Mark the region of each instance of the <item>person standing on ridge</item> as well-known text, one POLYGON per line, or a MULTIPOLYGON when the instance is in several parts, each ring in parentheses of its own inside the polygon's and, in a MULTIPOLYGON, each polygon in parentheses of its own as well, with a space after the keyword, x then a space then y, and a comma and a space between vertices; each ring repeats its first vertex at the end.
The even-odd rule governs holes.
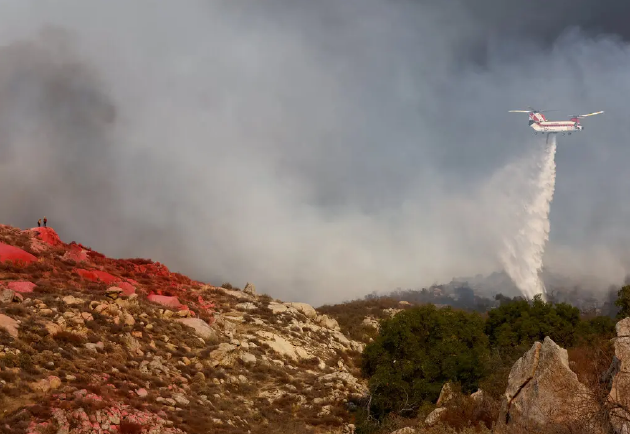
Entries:
POLYGON ((45 227, 47 227, 47 219, 45 216, 43 220, 44 226, 45 227))
POLYGON ((39 228, 40 226, 41 228, 41 218, 40 218, 37 223, 39 228))

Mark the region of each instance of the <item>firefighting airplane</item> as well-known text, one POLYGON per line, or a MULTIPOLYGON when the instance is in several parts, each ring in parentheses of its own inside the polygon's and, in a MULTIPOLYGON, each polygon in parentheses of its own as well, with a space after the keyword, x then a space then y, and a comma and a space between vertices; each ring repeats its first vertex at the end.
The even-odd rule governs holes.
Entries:
POLYGON ((580 123, 579 119, 582 118, 599 114, 604 113, 604 111, 595 112, 583 115, 575 115, 571 116, 569 121, 548 121, 542 113, 548 111, 554 111, 552 110, 544 110, 540 111, 529 107, 529 110, 510 110, 511 113, 529 113, 529 124, 534 130, 536 135, 540 132, 542 134, 562 133, 564 135, 568 133, 570 136, 572 132, 582 131, 584 128, 580 123))

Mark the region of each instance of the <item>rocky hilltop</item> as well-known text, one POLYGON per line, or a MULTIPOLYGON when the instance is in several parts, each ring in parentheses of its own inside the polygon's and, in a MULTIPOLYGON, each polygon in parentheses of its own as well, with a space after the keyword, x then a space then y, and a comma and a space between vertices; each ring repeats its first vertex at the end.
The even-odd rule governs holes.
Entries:
POLYGON ((365 384, 358 377, 356 361, 364 345, 345 336, 335 320, 302 303, 285 303, 257 293, 250 283, 242 290, 205 284, 170 271, 165 265, 145 259, 112 259, 78 243, 64 243, 52 228, 21 229, 2 225, 0 229, 0 433, 143 433, 347 433, 348 407, 367 392, 365 384))

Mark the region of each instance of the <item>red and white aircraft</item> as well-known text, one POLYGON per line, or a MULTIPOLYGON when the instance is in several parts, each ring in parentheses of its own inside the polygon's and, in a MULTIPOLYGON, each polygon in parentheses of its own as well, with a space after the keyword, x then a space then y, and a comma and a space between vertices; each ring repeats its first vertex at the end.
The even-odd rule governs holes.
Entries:
POLYGON ((517 113, 529 113, 529 125, 534 129, 535 133, 549 134, 554 133, 570 134, 575 131, 581 131, 585 128, 580 123, 580 118, 582 118, 599 114, 604 113, 603 111, 596 112, 583 115, 577 115, 571 116, 569 121, 548 121, 542 113, 546 111, 554 111, 552 110, 546 110, 540 111, 530 107, 530 110, 511 110, 508 112, 517 113))

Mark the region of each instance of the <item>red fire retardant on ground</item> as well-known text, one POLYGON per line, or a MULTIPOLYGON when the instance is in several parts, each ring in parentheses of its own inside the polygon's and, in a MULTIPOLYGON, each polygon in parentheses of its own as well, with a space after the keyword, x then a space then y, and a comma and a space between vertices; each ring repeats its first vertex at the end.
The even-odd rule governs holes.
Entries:
POLYGON ((34 227, 36 228, 31 228, 31 230, 38 233, 38 237, 43 241, 51 245, 52 246, 56 246, 62 244, 61 240, 55 230, 49 227, 43 228, 45 227, 34 227))
POLYGON ((70 249, 64 254, 64 259, 70 259, 79 262, 87 261, 88 259, 87 251, 80 246, 76 244, 69 244, 70 249))
POLYGON ((198 300, 199 306, 203 309, 207 311, 215 307, 215 306, 213 302, 205 302, 202 297, 201 294, 199 297, 198 295, 198 300))
POLYGON ((1 243, 0 242, 0 262, 12 261, 13 262, 31 263, 37 261, 37 258, 33 255, 17 247, 1 243))
POLYGON ((176 296, 168 296, 158 295, 154 293, 150 293, 148 297, 149 301, 157 303, 167 307, 175 308, 179 309, 183 306, 179 300, 176 296))
POLYGON ((85 279, 90 280, 95 282, 99 280, 107 284, 110 284, 120 280, 121 279, 108 273, 103 271, 97 270, 74 269, 76 270, 73 270, 85 279))
POLYGON ((123 296, 128 296, 135 293, 136 288, 134 286, 127 282, 117 282, 115 285, 123 290, 123 296))
POLYGON ((167 296, 155 294, 156 293, 152 292, 147 297, 149 301, 157 303, 170 308, 181 310, 185 310, 189 311, 194 317, 195 314, 187 305, 183 304, 179 301, 178 297, 174 296, 167 296))
MULTIPOLYGON (((149 292, 148 300, 173 310, 186 312, 185 316, 194 316, 198 315, 191 308, 198 308, 206 314, 211 314, 215 307, 214 303, 205 300, 198 294, 190 294, 191 290, 204 286, 203 282, 197 282, 179 273, 171 273, 165 265, 145 259, 125 259, 117 260, 111 259, 80 244, 73 242, 69 244, 63 243, 53 228, 36 227, 26 231, 31 238, 33 252, 51 252, 60 258, 42 257, 48 264, 53 266, 53 270, 43 273, 44 277, 48 277, 52 274, 66 273, 66 269, 57 269, 54 264, 57 259, 67 260, 72 259, 77 262, 84 262, 90 263, 71 269, 73 273, 90 282, 101 282, 109 287, 116 286, 122 289, 124 296, 138 295, 142 297, 149 292), (142 281, 142 285, 136 280, 121 275, 134 277, 142 281), (49 250, 48 246, 57 247, 49 250), (93 266, 98 269, 89 269, 93 266), (184 302, 180 302, 180 296, 184 302)), ((0 263, 8 261, 30 263, 39 261, 38 257, 15 246, 0 243, 0 263)), ((36 284, 25 280, 2 283, 15 292, 24 293, 33 292, 36 284)), ((1 224, 0 228, 9 228, 1 224)), ((211 317, 208 321, 213 322, 211 317)))
POLYGON ((139 265, 134 265, 135 272, 139 274, 145 273, 153 276, 162 277, 170 277, 170 272, 168 268, 164 265, 158 262, 154 262, 156 263, 139 265))
POLYGON ((8 282, 8 288, 16 292, 25 293, 31 293, 36 285, 34 283, 27 281, 16 281, 12 282, 8 282))

